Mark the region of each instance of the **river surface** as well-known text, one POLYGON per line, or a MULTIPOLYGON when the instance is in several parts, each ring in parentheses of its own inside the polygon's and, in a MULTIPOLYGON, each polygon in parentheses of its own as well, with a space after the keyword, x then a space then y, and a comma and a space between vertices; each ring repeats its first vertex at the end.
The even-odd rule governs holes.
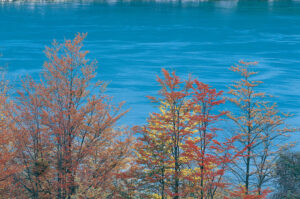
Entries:
POLYGON ((144 123, 149 113, 156 110, 145 96, 156 94, 159 88, 155 76, 160 75, 161 67, 174 70, 183 78, 187 77, 189 73, 219 90, 227 91, 227 86, 239 77, 227 69, 240 60, 260 62, 254 69, 260 72, 257 78, 265 82, 261 89, 274 96, 274 101, 277 101, 281 110, 295 114, 290 123, 297 124, 300 120, 300 1, 258 1, 254 0, 244 1, 148 1, 74 1, 44 2, 37 1, 29 3, 23 2, 0 3, 0 52, 2 56, 0 60, 0 65, 7 65, 9 79, 17 86, 21 76, 28 75, 37 77, 42 68, 43 63, 46 59, 43 53, 45 46, 49 46, 54 38, 61 42, 65 38, 72 38, 76 32, 88 32, 83 48, 90 51, 88 58, 92 60, 97 59, 99 63, 97 78, 110 82, 106 93, 113 96, 115 102, 126 101, 125 109, 130 108, 130 112, 119 122, 131 125, 144 123))

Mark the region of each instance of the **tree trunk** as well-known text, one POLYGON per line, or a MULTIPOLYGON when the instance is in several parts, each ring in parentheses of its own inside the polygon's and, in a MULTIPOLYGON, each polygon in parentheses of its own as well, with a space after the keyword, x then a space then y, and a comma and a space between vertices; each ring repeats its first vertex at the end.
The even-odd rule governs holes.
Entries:
POLYGON ((250 151, 251 151, 250 147, 248 147, 247 152, 246 168, 246 174, 245 185, 246 193, 244 194, 248 195, 249 191, 249 185, 250 169, 250 159, 251 161, 250 156, 250 151))

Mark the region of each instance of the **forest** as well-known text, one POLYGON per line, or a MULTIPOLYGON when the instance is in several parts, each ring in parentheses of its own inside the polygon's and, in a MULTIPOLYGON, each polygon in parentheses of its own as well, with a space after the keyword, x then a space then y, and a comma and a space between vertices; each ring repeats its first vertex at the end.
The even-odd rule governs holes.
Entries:
POLYGON ((160 87, 155 96, 148 96, 156 111, 149 114, 148 118, 144 125, 128 126, 119 126, 118 121, 130 110, 124 110, 123 106, 125 102, 117 104, 113 102, 113 98, 105 93, 107 82, 98 81, 96 70, 99 63, 87 59, 88 51, 83 50, 83 44, 86 34, 77 33, 71 41, 67 39, 61 43, 54 41, 52 46, 45 48, 46 60, 40 73, 40 78, 27 77, 22 79, 22 86, 11 95, 13 89, 5 74, 5 70, 1 70, 0 99, 0 198, 24 198, 41 199, 46 198, 69 199, 148 199, 177 199, 182 198, 195 199, 260 199, 267 198, 280 199, 284 198, 295 199, 300 198, 300 156, 298 140, 289 138, 299 132, 299 128, 289 125, 288 121, 293 115, 280 111, 275 98, 260 88, 262 82, 255 77, 257 73, 253 69, 257 62, 240 61, 229 68, 230 72, 238 74, 240 79, 233 79, 227 90, 219 91, 194 77, 183 79, 176 75, 176 72, 163 69, 161 74, 157 74, 157 83, 160 87))

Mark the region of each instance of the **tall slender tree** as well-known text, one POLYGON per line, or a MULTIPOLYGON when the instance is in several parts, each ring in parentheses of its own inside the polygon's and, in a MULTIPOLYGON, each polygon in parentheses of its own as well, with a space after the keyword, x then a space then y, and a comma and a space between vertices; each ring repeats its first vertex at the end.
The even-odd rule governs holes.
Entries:
POLYGON ((264 186, 271 179, 271 171, 279 152, 285 145, 282 145, 282 140, 291 132, 295 130, 285 127, 285 120, 290 116, 276 110, 276 104, 268 101, 269 97, 264 93, 259 91, 258 86, 263 82, 259 81, 253 80, 252 76, 258 73, 252 71, 251 67, 257 64, 256 62, 245 62, 241 61, 236 65, 231 67, 231 70, 240 74, 242 78, 234 83, 230 89, 229 94, 232 96, 228 98, 235 106, 228 116, 236 125, 236 129, 235 133, 241 136, 239 140, 239 146, 243 148, 246 147, 246 154, 243 160, 233 165, 233 171, 239 182, 244 184, 245 195, 256 193, 258 195, 262 195, 264 186))
POLYGON ((188 101, 189 92, 193 82, 189 79, 185 81, 186 82, 181 81, 179 77, 175 75, 174 71, 171 75, 167 70, 163 69, 164 80, 158 77, 158 81, 161 86, 161 90, 159 91, 160 97, 148 97, 154 102, 158 102, 163 108, 163 114, 157 116, 159 116, 157 125, 163 127, 163 133, 167 136, 168 142, 170 149, 170 158, 172 162, 170 182, 170 189, 166 189, 167 194, 175 199, 178 199, 184 192, 181 190, 185 187, 183 185, 182 170, 185 165, 182 155, 183 151, 182 149, 182 145, 188 138, 191 133, 188 128, 188 118, 190 113, 187 101, 188 101))
POLYGON ((190 165, 195 165, 188 178, 192 185, 191 194, 193 197, 202 199, 211 198, 211 199, 215 197, 220 189, 225 189, 228 185, 228 183, 224 181, 223 177, 228 169, 229 163, 233 162, 243 154, 244 149, 237 151, 233 144, 240 136, 228 137, 221 141, 223 136, 219 136, 222 132, 220 128, 217 128, 215 123, 219 121, 227 112, 223 111, 219 112, 216 108, 225 102, 224 98, 222 98, 222 91, 218 92, 208 85, 198 81, 199 80, 195 80, 192 89, 192 97, 190 103, 192 112, 189 121, 193 134, 190 140, 187 140, 184 146, 185 151, 184 156, 191 162, 190 165))

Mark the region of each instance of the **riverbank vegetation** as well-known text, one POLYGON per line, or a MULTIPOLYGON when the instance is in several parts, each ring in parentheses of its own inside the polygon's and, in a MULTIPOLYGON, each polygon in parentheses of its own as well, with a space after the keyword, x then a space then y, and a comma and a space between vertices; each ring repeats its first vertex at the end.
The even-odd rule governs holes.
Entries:
POLYGON ((262 82, 253 78, 257 74, 252 69, 256 62, 240 62, 229 69, 241 78, 233 82, 228 91, 219 91, 193 77, 183 80, 173 72, 162 69, 162 75, 157 78, 160 88, 156 97, 148 96, 149 100, 157 106, 157 111, 150 113, 145 125, 130 127, 118 127, 117 123, 127 111, 122 109, 122 104, 113 104, 111 97, 105 94, 106 83, 99 81, 95 81, 97 62, 92 62, 86 59, 87 51, 81 50, 86 34, 77 34, 73 40, 67 40, 63 43, 54 42, 51 47, 47 47, 45 52, 47 57, 40 80, 35 80, 29 77, 23 79, 22 86, 16 97, 9 96, 5 76, 1 82, 0 97, 0 198, 92 198, 160 198, 164 199, 195 198, 205 199, 212 198, 234 198, 251 199, 271 197, 276 198, 297 198, 299 193, 299 155, 287 152, 293 145, 287 138, 297 130, 288 126, 286 121, 291 115, 280 112, 272 98, 258 88, 262 82), (223 130, 223 126, 230 127, 223 130))

